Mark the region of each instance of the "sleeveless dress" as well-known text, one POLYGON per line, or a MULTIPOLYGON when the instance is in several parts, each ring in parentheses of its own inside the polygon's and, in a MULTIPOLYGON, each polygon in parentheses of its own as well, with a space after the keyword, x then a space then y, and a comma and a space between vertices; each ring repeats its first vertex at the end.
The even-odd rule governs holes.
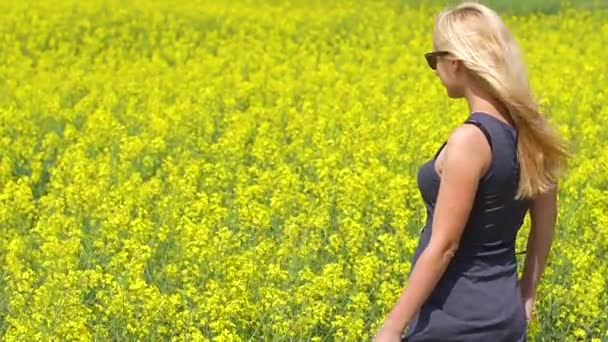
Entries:
MULTIPOLYGON (((515 254, 516 236, 531 202, 527 200, 514 200, 519 178, 519 165, 517 155, 517 131, 511 126, 487 113, 473 111, 464 123, 476 125, 486 136, 492 152, 491 166, 480 181, 473 205, 457 251, 433 291, 409 324, 408 328, 401 341, 420 342, 425 341, 442 342, 455 341, 512 342, 525 341, 527 325, 524 306, 517 284, 517 264, 515 254)), ((447 142, 445 142, 432 159, 423 164, 418 171, 417 184, 427 210, 427 220, 421 231, 418 245, 412 258, 412 269, 421 253, 429 243, 432 233, 433 214, 439 187, 440 179, 434 168, 435 160, 447 142)))

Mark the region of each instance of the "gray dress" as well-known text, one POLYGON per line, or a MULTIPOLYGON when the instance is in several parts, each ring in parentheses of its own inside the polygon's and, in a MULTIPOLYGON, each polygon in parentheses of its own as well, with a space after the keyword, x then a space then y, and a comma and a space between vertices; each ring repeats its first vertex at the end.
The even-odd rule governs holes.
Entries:
MULTIPOLYGON (((431 341, 471 341, 514 342, 526 340, 526 323, 524 306, 517 285, 517 266, 515 252, 516 235, 521 226, 530 204, 529 200, 513 200, 519 177, 519 167, 517 155, 517 131, 510 125, 486 113, 473 112, 465 122, 478 126, 488 139, 492 153, 491 166, 480 182, 471 212, 460 242, 458 250, 431 294, 411 322, 402 340, 414 342, 431 341)), ((432 221, 440 180, 434 168, 435 159, 446 143, 444 143, 432 159, 421 166, 417 176, 418 186, 427 209, 427 221, 421 231, 419 242, 412 259, 412 269, 418 258, 429 242, 432 234, 432 221)))

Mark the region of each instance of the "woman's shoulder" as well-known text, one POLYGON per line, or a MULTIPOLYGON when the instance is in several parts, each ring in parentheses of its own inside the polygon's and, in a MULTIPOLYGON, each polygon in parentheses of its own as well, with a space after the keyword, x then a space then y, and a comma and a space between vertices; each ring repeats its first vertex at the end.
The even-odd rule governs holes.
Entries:
POLYGON ((448 137, 446 144, 446 164, 460 165, 470 168, 474 171, 478 171, 480 175, 484 174, 491 162, 491 150, 484 132, 472 125, 462 124, 452 130, 448 137))

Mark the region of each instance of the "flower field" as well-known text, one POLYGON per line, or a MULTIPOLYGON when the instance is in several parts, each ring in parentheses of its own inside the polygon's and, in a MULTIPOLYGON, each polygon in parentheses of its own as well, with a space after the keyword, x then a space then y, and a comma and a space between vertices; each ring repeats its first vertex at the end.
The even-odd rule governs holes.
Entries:
MULTIPOLYGON (((426 212, 416 185, 416 172, 467 114, 466 102, 449 100, 437 77, 427 66, 422 54, 430 50, 434 15, 443 7, 434 5, 407 5, 408 1, 291 1, 134 1, 126 5, 118 0, 0 2, 0 339, 10 341, 95 340, 141 341, 171 340, 180 341, 369 341, 402 291, 426 212)), ((531 341, 608 341, 608 33, 608 9, 589 10, 565 8, 554 14, 504 15, 504 19, 517 37, 528 65, 532 85, 549 119, 569 143, 573 157, 560 187, 555 241, 537 297, 536 312, 528 333, 531 341)), ((529 218, 518 236, 518 249, 523 251, 529 226, 529 218)))

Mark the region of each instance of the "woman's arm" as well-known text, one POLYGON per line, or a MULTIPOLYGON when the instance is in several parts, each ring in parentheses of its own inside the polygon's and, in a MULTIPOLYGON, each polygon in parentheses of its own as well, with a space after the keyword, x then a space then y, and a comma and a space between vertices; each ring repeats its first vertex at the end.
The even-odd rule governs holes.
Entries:
POLYGON ((470 125, 463 125, 454 130, 448 139, 446 147, 442 173, 432 225, 432 235, 429 243, 419 257, 413 268, 406 286, 396 304, 386 319, 376 340, 391 340, 397 334, 401 334, 411 319, 428 297, 445 271, 459 245, 460 239, 469 217, 477 190, 479 181, 489 165, 491 158, 490 148, 484 135, 477 127, 470 125))
MULTIPOLYGON (((531 227, 527 244, 527 254, 525 260, 522 277, 519 283, 523 299, 534 299, 538 283, 543 273, 548 255, 551 247, 554 234, 554 230, 557 214, 557 185, 556 185, 548 191, 537 196, 533 201, 530 209, 531 227)), ((531 308, 526 307, 529 320, 531 308)))

